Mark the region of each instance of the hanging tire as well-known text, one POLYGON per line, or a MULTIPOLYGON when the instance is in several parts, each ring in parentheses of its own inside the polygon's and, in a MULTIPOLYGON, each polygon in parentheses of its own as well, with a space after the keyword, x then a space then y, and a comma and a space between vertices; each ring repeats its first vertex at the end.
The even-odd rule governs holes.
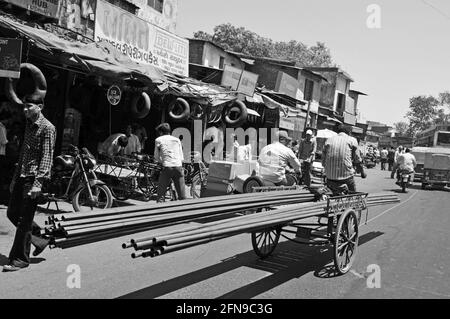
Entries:
POLYGON ((151 106, 151 100, 148 94, 144 92, 140 92, 142 93, 135 94, 132 99, 131 102, 131 110, 133 117, 140 119, 144 118, 149 114, 151 106))
POLYGON ((188 102, 184 99, 182 98, 178 98, 170 104, 168 108, 169 116, 172 120, 180 122, 185 120, 189 117, 190 113, 190 106, 188 102), (181 113, 177 114, 174 113, 175 109, 181 107, 181 113))
MULTIPOLYGON (((20 70, 24 69, 29 70, 35 84, 35 88, 33 93, 29 94, 32 98, 36 99, 40 98, 44 99, 46 95, 47 89, 47 83, 45 77, 40 69, 34 65, 29 63, 22 63, 20 66, 20 70)), ((18 79, 7 78, 5 82, 6 84, 6 94, 9 100, 14 103, 21 105, 22 101, 17 95, 15 91, 17 85, 18 79)))
POLYGON ((230 127, 237 127, 243 124, 247 119, 248 114, 247 109, 247 108, 243 102, 236 99, 233 103, 225 107, 224 108, 223 114, 222 118, 223 118, 226 125, 230 127), (233 119, 230 116, 232 111, 234 111, 237 110, 239 114, 237 118, 233 119))
POLYGON ((252 193, 254 187, 260 187, 264 186, 265 183, 264 182, 260 177, 254 176, 250 176, 252 177, 247 178, 244 183, 243 186, 243 193, 252 193))
POLYGON ((90 211, 95 208, 104 209, 111 208, 113 203, 113 198, 110 189, 105 185, 98 184, 91 186, 91 190, 94 197, 94 202, 89 202, 89 194, 88 190, 86 186, 79 190, 74 196, 72 200, 72 206, 76 212, 90 211))

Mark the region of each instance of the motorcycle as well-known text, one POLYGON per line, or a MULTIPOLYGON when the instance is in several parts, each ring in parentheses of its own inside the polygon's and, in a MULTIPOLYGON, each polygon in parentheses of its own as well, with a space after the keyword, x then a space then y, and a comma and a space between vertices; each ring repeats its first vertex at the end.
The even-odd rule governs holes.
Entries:
POLYGON ((68 154, 57 156, 54 160, 54 164, 52 170, 52 176, 50 181, 44 185, 43 191, 38 204, 44 204, 53 201, 64 201, 71 202, 73 207, 76 212, 91 210, 94 208, 107 209, 112 207, 113 199, 111 191, 105 183, 99 180, 93 170, 96 164, 95 158, 85 147, 80 151, 77 147, 71 146, 68 154))
POLYGON ((366 155, 364 158, 363 163, 366 168, 370 169, 375 167, 377 163, 375 156, 371 155, 366 155))
POLYGON ((397 185, 398 185, 402 188, 402 192, 405 193, 406 193, 406 189, 408 185, 410 185, 412 178, 412 172, 405 170, 398 171, 397 180, 397 185))

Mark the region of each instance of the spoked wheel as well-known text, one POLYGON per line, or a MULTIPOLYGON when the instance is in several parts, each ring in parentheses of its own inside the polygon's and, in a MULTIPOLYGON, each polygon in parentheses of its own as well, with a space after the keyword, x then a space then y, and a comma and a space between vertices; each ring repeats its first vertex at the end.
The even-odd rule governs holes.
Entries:
POLYGON ((281 232, 281 228, 272 228, 259 232, 252 232, 251 235, 252 247, 255 252, 259 257, 264 258, 270 256, 278 244, 281 232))
POLYGON ((142 192, 143 198, 145 201, 149 201, 154 197, 156 196, 157 190, 157 185, 154 184, 149 177, 145 177, 138 180, 138 187, 141 192, 142 192))
POLYGON ((93 200, 90 199, 88 188, 84 187, 73 196, 72 203, 73 207, 76 212, 90 211, 94 209, 94 208, 103 209, 111 208, 113 203, 113 198, 110 189, 105 185, 95 185, 91 187, 91 191, 93 196, 93 200))
POLYGON ((335 235, 334 250, 334 262, 336 270, 341 274, 347 273, 350 269, 356 256, 356 252, 358 244, 359 234, 358 223, 358 219, 356 214, 354 210, 348 210, 340 216, 338 224, 335 235))
POLYGON ((110 188, 112 195, 116 199, 120 201, 124 201, 129 199, 133 193, 129 190, 132 189, 132 184, 133 183, 119 180, 114 182, 114 183, 110 185, 110 188))

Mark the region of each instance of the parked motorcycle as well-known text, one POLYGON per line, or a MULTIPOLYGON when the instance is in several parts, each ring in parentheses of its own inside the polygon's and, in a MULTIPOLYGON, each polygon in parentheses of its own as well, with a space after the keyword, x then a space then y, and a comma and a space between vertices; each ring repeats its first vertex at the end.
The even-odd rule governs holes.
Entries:
POLYGON ((72 202, 73 207, 76 212, 90 210, 94 208, 106 209, 112 207, 113 199, 111 192, 104 182, 98 180, 96 175, 93 170, 96 163, 95 157, 84 147, 81 151, 76 147, 72 145, 68 154, 59 156, 55 158, 52 172, 52 179, 43 187, 43 194, 40 199, 40 204, 44 204, 53 201, 65 201, 72 202))

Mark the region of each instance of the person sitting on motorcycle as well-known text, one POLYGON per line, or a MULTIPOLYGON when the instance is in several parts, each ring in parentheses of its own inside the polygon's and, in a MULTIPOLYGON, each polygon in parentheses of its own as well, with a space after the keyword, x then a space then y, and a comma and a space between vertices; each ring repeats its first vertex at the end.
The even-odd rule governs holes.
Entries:
POLYGON ((416 159, 414 155, 410 153, 410 149, 406 147, 405 153, 399 155, 397 159, 398 170, 397 173, 397 183, 398 185, 399 181, 402 172, 406 172, 410 173, 412 182, 414 179, 415 168, 417 164, 417 163, 416 159))
POLYGON ((296 171, 294 172, 300 173, 301 167, 300 161, 297 158, 292 150, 288 146, 291 140, 286 131, 280 131, 277 133, 278 141, 275 142, 264 147, 261 151, 259 158, 260 170, 260 174, 262 178, 273 183, 277 186, 289 186, 286 177, 286 170, 290 171, 290 167, 296 171))

